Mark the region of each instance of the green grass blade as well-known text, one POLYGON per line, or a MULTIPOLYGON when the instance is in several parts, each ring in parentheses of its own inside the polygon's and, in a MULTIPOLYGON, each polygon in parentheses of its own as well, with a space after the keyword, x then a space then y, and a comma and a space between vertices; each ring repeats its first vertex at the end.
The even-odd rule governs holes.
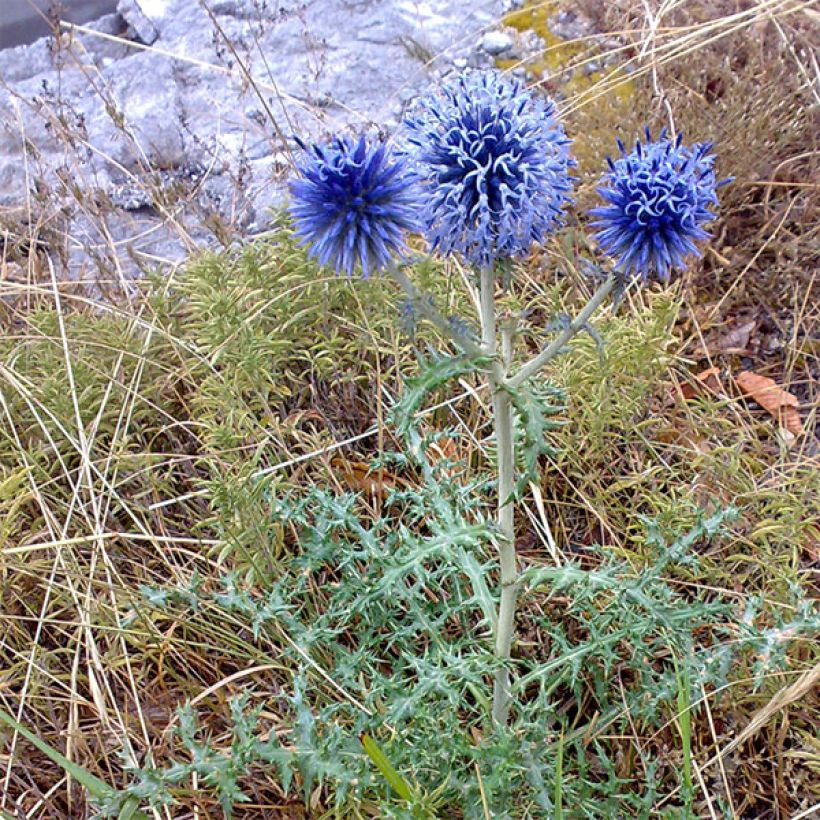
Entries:
POLYGON ((127 800, 123 806, 118 816, 118 820, 135 820, 140 817, 144 817, 145 815, 139 811, 139 803, 137 799, 133 797, 127 800))
POLYGON ((392 765, 375 740, 365 733, 360 739, 365 751, 388 783, 397 795, 406 801, 411 802, 415 799, 414 791, 407 782, 392 765))
POLYGON ((563 727, 561 733, 558 743, 555 771, 554 794, 554 820, 563 820, 562 795, 563 765, 564 743, 565 738, 563 727))
POLYGON ((691 814, 692 799, 693 799, 692 766, 690 681, 689 668, 685 660, 681 664, 673 652, 672 656, 677 684, 677 716, 682 745, 683 757, 683 768, 684 796, 687 808, 691 814))
MULTIPOLYGON (((0 721, 16 731, 67 773, 71 777, 83 786, 93 797, 100 798, 109 797, 116 794, 116 790, 94 775, 75 763, 71 761, 51 746, 42 740, 0 708, 0 721)), ((142 812, 129 800, 119 817, 129 820, 149 820, 148 816, 142 812)))

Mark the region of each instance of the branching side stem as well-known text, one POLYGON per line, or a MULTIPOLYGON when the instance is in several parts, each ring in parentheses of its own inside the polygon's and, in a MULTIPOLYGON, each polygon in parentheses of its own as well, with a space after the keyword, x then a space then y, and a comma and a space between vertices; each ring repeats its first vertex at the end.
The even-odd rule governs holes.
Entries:
POLYGON ((417 310, 440 331, 449 338, 465 353, 479 357, 485 357, 492 354, 495 350, 484 349, 484 345, 478 345, 465 333, 458 332, 458 328, 439 313, 432 303, 421 294, 402 268, 398 264, 393 263, 388 266, 388 272, 401 287, 406 296, 417 310))
POLYGON ((585 325, 594 312, 598 309, 613 289, 616 283, 616 278, 611 274, 607 279, 597 290, 575 319, 540 353, 527 363, 513 376, 506 381, 507 388, 514 390, 540 371, 545 365, 561 352, 563 348, 585 325))

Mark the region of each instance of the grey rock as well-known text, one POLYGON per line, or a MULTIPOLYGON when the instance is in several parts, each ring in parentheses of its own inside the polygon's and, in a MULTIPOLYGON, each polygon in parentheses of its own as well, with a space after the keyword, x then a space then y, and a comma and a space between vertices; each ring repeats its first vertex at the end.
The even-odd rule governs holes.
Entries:
POLYGON ((22 45, 11 48, 0 50, 0 81, 7 83, 13 83, 38 75, 50 72, 54 67, 54 57, 47 38, 42 38, 29 45, 22 45))
POLYGON ((497 56, 513 48, 513 40, 511 36, 501 31, 490 31, 483 36, 480 43, 480 47, 490 55, 497 56))
POLYGON ((548 25, 551 31, 557 36, 567 40, 579 39, 597 34, 594 22, 580 11, 570 10, 561 12, 549 18, 548 25))
POLYGON ((263 4, 255 0, 212 0, 210 17, 197 0, 119 0, 117 14, 102 18, 56 50, 46 40, 0 52, 0 207, 25 204, 34 185, 48 196, 48 207, 66 213, 65 233, 72 238, 69 276, 80 279, 103 269, 136 273, 135 266, 175 263, 195 244, 225 242, 225 233, 212 230, 217 221, 238 236, 267 229, 272 209, 284 202, 294 147, 293 134, 312 141, 346 129, 394 130, 414 97, 451 71, 494 64, 492 54, 474 45, 501 14, 501 0, 472 0, 467 11, 462 0, 282 0, 263 4), (86 202, 109 203, 105 224, 94 222, 86 202), (143 43, 154 42, 157 50, 140 49, 128 41, 128 30, 143 43), (92 34, 94 30, 123 37, 118 43, 92 34))
POLYGON ((544 41, 534 30, 527 30, 519 34, 518 40, 518 44, 525 57, 536 57, 541 56, 546 46, 544 41))
POLYGON ((149 16, 144 11, 140 0, 119 0, 117 4, 117 12, 123 18, 130 28, 138 41, 146 45, 151 45, 156 41, 159 35, 157 30, 149 16))
POLYGON ((111 187, 108 193, 109 199, 115 207, 125 211, 136 211, 151 207, 151 197, 148 191, 142 187, 135 185, 119 185, 111 187))
MULTIPOLYGON (((87 24, 87 27, 105 34, 116 36, 121 35, 124 21, 123 17, 118 13, 111 13, 103 16, 92 22, 87 24)), ((85 46, 89 45, 93 48, 96 43, 98 46, 101 41, 88 35, 81 35, 86 38, 85 46)))

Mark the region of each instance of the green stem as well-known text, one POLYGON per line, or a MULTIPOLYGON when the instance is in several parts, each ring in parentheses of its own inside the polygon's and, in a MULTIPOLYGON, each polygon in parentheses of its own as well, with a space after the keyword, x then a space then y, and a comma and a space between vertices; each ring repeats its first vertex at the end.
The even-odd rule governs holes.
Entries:
POLYGON ((495 653, 500 663, 494 678, 492 716, 493 725, 500 726, 507 725, 511 702, 511 692, 508 662, 511 654, 517 598, 520 585, 515 546, 514 511, 515 464, 512 406, 510 394, 562 351, 569 340, 585 327, 588 320, 614 288, 616 280, 612 275, 602 284, 579 314, 556 338, 551 344, 513 375, 509 375, 513 351, 514 324, 505 324, 501 326, 502 356, 497 355, 495 291, 495 279, 492 267, 483 268, 480 273, 480 299, 481 341, 480 345, 439 313, 429 300, 425 299, 401 268, 393 263, 388 270, 418 311, 467 354, 490 359, 486 372, 492 395, 494 436, 496 441, 498 473, 497 522, 499 532, 500 598, 495 637, 495 653))
POLYGON ((482 345, 491 355, 496 353, 496 323, 494 289, 495 285, 493 268, 483 268, 480 273, 480 319, 482 335, 482 345))
MULTIPOLYGON (((501 536, 500 547, 501 590, 496 635, 495 655, 502 662, 495 673, 492 717, 495 724, 500 726, 507 725, 511 699, 508 662, 510 656, 514 630, 514 620, 519 586, 515 544, 514 509, 515 464, 512 408, 509 394, 500 383, 493 387, 493 402, 498 468, 498 524, 501 536)), ((502 351, 503 369, 506 374, 511 359, 513 331, 511 326, 502 327, 502 351)))
POLYGON ((576 318, 565 328, 561 332, 551 344, 527 363, 513 376, 507 380, 506 385, 509 389, 515 389, 537 373, 560 352, 569 340, 582 330, 591 316, 605 300, 614 287, 616 282, 615 276, 610 275, 607 279, 598 289, 576 318))
MULTIPOLYGON (((589 319, 611 292, 617 280, 611 275, 598 289, 576 318, 568 325, 548 347, 526 364, 512 377, 508 376, 512 355, 512 328, 502 326, 502 381, 494 380, 494 373, 490 373, 490 382, 493 393, 494 424, 498 455, 498 522, 500 533, 501 592, 496 633, 495 653, 500 662, 494 681, 492 718, 495 725, 502 726, 508 723, 511 700, 508 665, 514 632, 514 623, 519 583, 515 546, 513 493, 515 464, 512 413, 509 392, 518 388, 560 352, 571 338, 584 328, 589 319)), ((494 336, 494 306, 492 302, 493 280, 482 272, 482 326, 485 346, 490 310, 493 314, 492 332, 494 336)))
MULTIPOLYGON (((509 671, 506 665, 511 650, 517 589, 517 567, 514 536, 514 450, 512 409, 508 392, 503 387, 512 356, 513 327, 506 324, 502 329, 502 353, 500 366, 488 373, 493 405, 493 418, 497 452, 498 488, 497 520, 500 537, 499 549, 501 573, 501 590, 498 620, 496 628, 495 653, 501 663, 495 675, 493 697, 492 719, 497 726, 506 724, 509 712, 510 698, 509 671)), ((494 353, 496 349, 495 279, 492 268, 483 268, 480 275, 480 294, 482 346, 494 353)))

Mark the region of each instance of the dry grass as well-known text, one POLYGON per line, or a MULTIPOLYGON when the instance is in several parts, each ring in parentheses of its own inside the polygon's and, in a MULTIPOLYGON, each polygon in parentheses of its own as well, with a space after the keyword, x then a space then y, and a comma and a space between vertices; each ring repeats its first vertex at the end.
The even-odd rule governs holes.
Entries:
MULTIPOLYGON (((358 472, 339 470, 397 446, 383 420, 413 357, 394 319, 394 295, 385 283, 316 282, 304 268, 283 284, 278 249, 261 244, 241 266, 207 261, 137 289, 121 277, 112 256, 101 257, 96 285, 111 298, 101 303, 54 272, 67 241, 46 201, 0 220, 3 340, 0 373, 0 591, 5 627, 0 636, 0 705, 70 757, 115 786, 124 782, 119 752, 126 747, 161 760, 174 752, 174 708, 193 698, 217 745, 226 739, 227 695, 251 684, 258 700, 274 705, 291 678, 279 659, 287 635, 255 641, 220 612, 191 620, 141 610, 140 585, 188 585, 193 571, 208 579, 230 566, 257 580, 287 558, 287 538, 269 530, 264 501, 246 490, 249 474, 272 475, 274 490, 311 484, 355 489, 358 472), (231 508, 232 527, 213 512, 231 508)), ((795 588, 816 597, 820 547, 817 513, 818 283, 817 15, 808 3, 762 0, 755 3, 625 3, 586 4, 601 30, 611 32, 619 46, 583 42, 568 59, 579 66, 611 49, 619 68, 569 92, 562 102, 583 161, 580 206, 587 205, 615 127, 627 140, 644 124, 681 126, 691 138, 715 140, 721 172, 737 179, 725 192, 721 218, 706 257, 673 292, 630 293, 623 311, 602 324, 610 354, 603 364, 591 340, 582 340, 554 373, 573 398, 558 460, 550 465, 519 523, 521 553, 531 561, 564 560, 596 541, 637 561, 642 549, 638 513, 685 525, 699 506, 737 502, 744 512, 721 551, 703 556, 702 573, 677 582, 735 597, 740 613, 753 596, 766 601, 765 612, 790 612, 795 588), (746 368, 772 377, 799 397, 804 434, 791 440, 764 411, 743 399, 732 378, 746 368), (712 365, 720 369, 722 390, 683 400, 681 387, 712 365), (740 345, 723 343, 738 325, 755 324, 740 345)), ((770 675, 760 690, 741 674, 726 691, 705 691, 692 716, 697 816, 718 817, 720 800, 732 817, 809 818, 818 805, 816 640, 797 641, 785 671, 770 675)), ((83 791, 21 738, 0 729, 0 807, 12 816, 82 818, 90 813, 83 791)), ((574 306, 587 289, 577 263, 588 247, 574 229, 520 272, 515 297, 530 307, 532 330, 558 306, 574 306)), ((484 398, 465 385, 465 393, 429 416, 431 426, 457 426, 465 460, 477 471, 487 463, 484 398)), ((655 732, 634 725, 630 736, 615 738, 589 727, 593 737, 621 748, 622 777, 639 777, 641 759, 679 766, 678 732, 672 723, 655 732)), ((283 798, 274 773, 259 769, 246 783, 253 800, 238 815, 249 817, 305 816, 304 808, 283 798)), ((189 795, 167 817, 218 817, 218 807, 203 794, 189 795)), ((467 310, 458 270, 453 267, 437 295, 467 310)), ((184 233, 185 197, 164 207, 168 225, 184 233)), ((330 697, 343 698, 326 671, 318 670, 330 697)), ((263 716, 277 729, 284 720, 270 705, 263 716)), ((657 814, 675 800, 669 792, 658 797, 657 814)), ((317 792, 310 816, 322 815, 323 795, 317 792)), ((546 78, 546 87, 561 91, 561 79, 546 78)), ((151 168, 140 184, 156 188, 151 168)))

